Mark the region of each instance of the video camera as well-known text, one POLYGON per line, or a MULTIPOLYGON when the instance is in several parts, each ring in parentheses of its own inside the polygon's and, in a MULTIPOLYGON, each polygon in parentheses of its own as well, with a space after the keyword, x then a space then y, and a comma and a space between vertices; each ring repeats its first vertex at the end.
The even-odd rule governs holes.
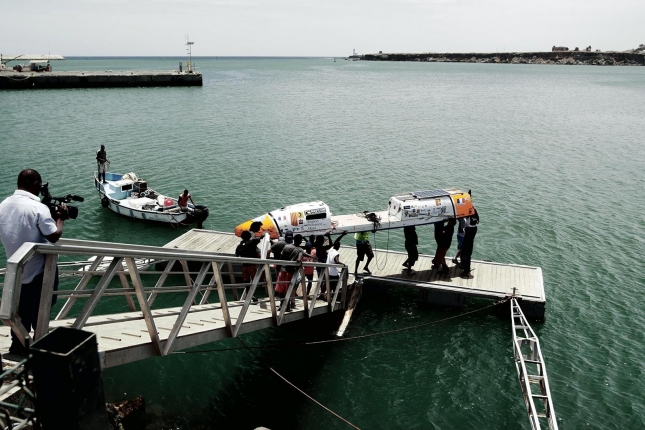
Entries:
POLYGON ((66 206, 65 210, 59 205, 62 203, 66 203, 73 201, 83 202, 84 198, 80 196, 69 194, 62 197, 52 197, 48 188, 48 182, 41 186, 41 193, 43 197, 41 203, 45 204, 49 209, 52 217, 55 220, 61 219, 65 220, 70 219, 76 219, 79 211, 78 207, 72 206, 66 206))

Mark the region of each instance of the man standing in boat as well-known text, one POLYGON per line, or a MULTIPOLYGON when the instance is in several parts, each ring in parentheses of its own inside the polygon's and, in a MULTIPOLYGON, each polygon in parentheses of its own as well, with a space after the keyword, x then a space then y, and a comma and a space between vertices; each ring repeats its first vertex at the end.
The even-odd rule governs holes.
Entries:
POLYGON ((192 198, 192 197, 187 189, 185 189, 183 193, 184 194, 179 195, 178 200, 178 207, 179 205, 181 211, 184 212, 188 212, 193 210, 188 207, 188 200, 195 206, 195 204, 192 198))
POLYGON ((110 163, 106 155, 105 146, 101 144, 100 150, 97 151, 96 156, 98 171, 98 178, 99 182, 105 183, 106 163, 110 163))

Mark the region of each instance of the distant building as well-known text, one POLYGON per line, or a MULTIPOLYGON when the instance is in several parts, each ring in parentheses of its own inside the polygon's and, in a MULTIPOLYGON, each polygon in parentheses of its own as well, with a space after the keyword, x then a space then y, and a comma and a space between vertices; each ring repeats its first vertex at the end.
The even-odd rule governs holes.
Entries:
POLYGON ((559 51, 569 51, 569 49, 568 47, 560 46, 553 46, 552 48, 552 52, 559 51))

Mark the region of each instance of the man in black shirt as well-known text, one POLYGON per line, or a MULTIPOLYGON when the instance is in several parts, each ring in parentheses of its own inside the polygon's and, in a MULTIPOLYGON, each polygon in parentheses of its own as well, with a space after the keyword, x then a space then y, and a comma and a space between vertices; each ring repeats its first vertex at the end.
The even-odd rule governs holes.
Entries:
POLYGON ((105 149, 105 145, 101 145, 100 150, 97 151, 96 156, 97 165, 98 173, 98 178, 99 182, 105 183, 106 163, 111 162, 107 158, 105 149))
MULTIPOLYGON (((251 258, 259 258, 259 254, 257 246, 261 240, 261 238, 255 238, 250 231, 244 231, 241 235, 241 242, 237 247, 235 253, 236 257, 251 258)), ((258 266, 256 264, 246 263, 242 263, 242 282, 250 284, 254 278, 256 274, 258 266)), ((258 301, 257 298, 253 297, 254 302, 258 301)))

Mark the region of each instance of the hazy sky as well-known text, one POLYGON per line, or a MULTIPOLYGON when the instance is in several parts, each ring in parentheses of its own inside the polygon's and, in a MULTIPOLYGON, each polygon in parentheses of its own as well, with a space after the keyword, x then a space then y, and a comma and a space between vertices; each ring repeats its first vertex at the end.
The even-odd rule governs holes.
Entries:
POLYGON ((645 0, 343 0, 60 0, 20 1, 0 0, 0 54, 60 54, 66 56, 130 55, 134 56, 185 55, 185 34, 195 41, 193 55, 201 56, 347 56, 355 48, 358 53, 389 52, 476 52, 549 50, 553 44, 584 48, 588 45, 605 50, 627 50, 645 42, 645 0))

